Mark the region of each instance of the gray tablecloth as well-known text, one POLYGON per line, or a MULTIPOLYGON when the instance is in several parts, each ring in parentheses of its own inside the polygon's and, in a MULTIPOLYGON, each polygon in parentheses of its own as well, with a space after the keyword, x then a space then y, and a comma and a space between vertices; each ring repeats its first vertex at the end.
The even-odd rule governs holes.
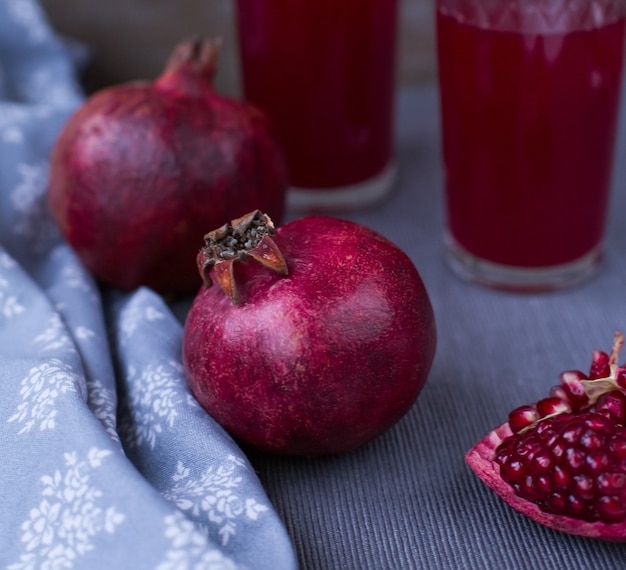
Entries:
POLYGON ((439 330, 437 354, 429 379, 414 408, 394 429, 352 455, 318 460, 276 460, 258 455, 252 459, 294 542, 303 568, 309 570, 494 569, 626 569, 626 545, 598 542, 566 535, 542 527, 512 510, 483 485, 464 463, 464 453, 496 426, 507 420, 508 410, 543 397, 565 369, 588 370, 593 348, 610 351, 615 330, 626 330, 626 152, 626 100, 622 108, 605 262, 599 275, 578 288, 548 294, 524 295, 504 293, 461 282, 449 270, 444 262, 442 173, 436 85, 400 92, 397 123, 400 175, 394 196, 382 207, 348 216, 354 220, 373 227, 404 249, 415 263, 431 295, 439 330))

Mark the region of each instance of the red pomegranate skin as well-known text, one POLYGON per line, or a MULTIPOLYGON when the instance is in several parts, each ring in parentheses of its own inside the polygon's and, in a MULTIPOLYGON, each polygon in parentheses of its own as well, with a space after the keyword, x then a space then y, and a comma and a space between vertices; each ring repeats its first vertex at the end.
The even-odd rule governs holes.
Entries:
POLYGON ((265 116, 255 108, 237 100, 219 96, 212 87, 213 68, 204 69, 192 61, 171 65, 156 82, 133 82, 108 88, 91 96, 68 121, 55 144, 51 158, 48 195, 51 211, 66 239, 89 270, 104 282, 130 291, 143 284, 161 293, 174 294, 195 293, 200 283, 194 262, 198 249, 198 238, 206 229, 243 214, 253 208, 261 208, 277 220, 282 219, 287 179, 282 152, 273 137, 265 116))
POLYGON ((385 238, 361 225, 333 218, 309 216, 279 227, 274 239, 287 261, 289 275, 279 275, 253 261, 233 265, 242 301, 235 305, 218 286, 199 290, 184 325, 183 358, 189 386, 202 406, 237 439, 258 449, 280 455, 312 456, 350 452, 387 430, 412 407, 427 378, 436 349, 436 325, 430 299, 417 270, 407 255, 385 238))

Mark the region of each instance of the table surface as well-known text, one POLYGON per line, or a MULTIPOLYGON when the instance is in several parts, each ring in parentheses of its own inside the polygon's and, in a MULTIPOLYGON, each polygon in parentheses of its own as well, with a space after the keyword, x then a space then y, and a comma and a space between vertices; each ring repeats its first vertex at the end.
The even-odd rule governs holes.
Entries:
POLYGON ((614 331, 626 329, 626 225, 620 223, 626 200, 626 132, 623 109, 617 149, 612 204, 606 240, 606 256, 600 273, 584 284, 567 290, 543 294, 514 294, 495 291, 461 281, 446 266, 444 254, 442 176, 436 87, 431 85, 400 92, 397 110, 397 153, 400 173, 394 193, 384 205, 343 217, 371 226, 406 251, 417 267, 430 294, 438 325, 438 348, 430 376, 415 406, 396 426, 363 448, 347 455, 317 459, 281 459, 252 454, 251 459, 294 542, 301 567, 307 570, 506 569, 531 568, 623 569, 625 565, 626 546, 570 536, 545 528, 517 513, 492 493, 464 463, 464 453, 502 421, 513 407, 542 398, 564 369, 588 369, 593 349, 610 350, 614 331))

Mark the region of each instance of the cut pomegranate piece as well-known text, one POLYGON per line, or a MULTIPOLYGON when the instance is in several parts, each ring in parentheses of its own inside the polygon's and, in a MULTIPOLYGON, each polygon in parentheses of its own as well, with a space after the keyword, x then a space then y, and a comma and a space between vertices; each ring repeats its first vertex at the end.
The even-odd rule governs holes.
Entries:
POLYGON ((468 452, 465 458, 468 464, 482 480, 512 507, 540 523, 565 533, 617 541, 626 541, 626 392, 623 387, 626 369, 619 367, 617 361, 625 339, 622 333, 616 333, 611 353, 593 351, 589 376, 575 370, 561 373, 559 385, 552 388, 549 396, 532 405, 519 406, 509 414, 509 421, 494 430, 468 452))

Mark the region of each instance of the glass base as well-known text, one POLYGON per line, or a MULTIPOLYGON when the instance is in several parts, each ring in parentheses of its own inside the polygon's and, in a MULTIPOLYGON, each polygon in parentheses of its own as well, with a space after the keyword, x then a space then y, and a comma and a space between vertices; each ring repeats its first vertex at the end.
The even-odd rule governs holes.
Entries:
POLYGON ((353 211, 374 205, 387 197, 391 191, 395 182, 397 171, 396 162, 391 162, 382 172, 374 177, 353 185, 345 186, 334 189, 314 189, 294 187, 290 188, 287 195, 287 209, 293 212, 308 213, 333 213, 353 211))
POLYGON ((582 282, 593 276, 599 269, 603 256, 603 248, 601 244, 584 256, 568 263, 546 267, 519 267, 503 265, 481 259, 466 251, 448 236, 446 240, 448 249, 448 261, 452 271, 463 279, 496 289, 514 292, 528 293, 553 291, 573 286, 582 282))

